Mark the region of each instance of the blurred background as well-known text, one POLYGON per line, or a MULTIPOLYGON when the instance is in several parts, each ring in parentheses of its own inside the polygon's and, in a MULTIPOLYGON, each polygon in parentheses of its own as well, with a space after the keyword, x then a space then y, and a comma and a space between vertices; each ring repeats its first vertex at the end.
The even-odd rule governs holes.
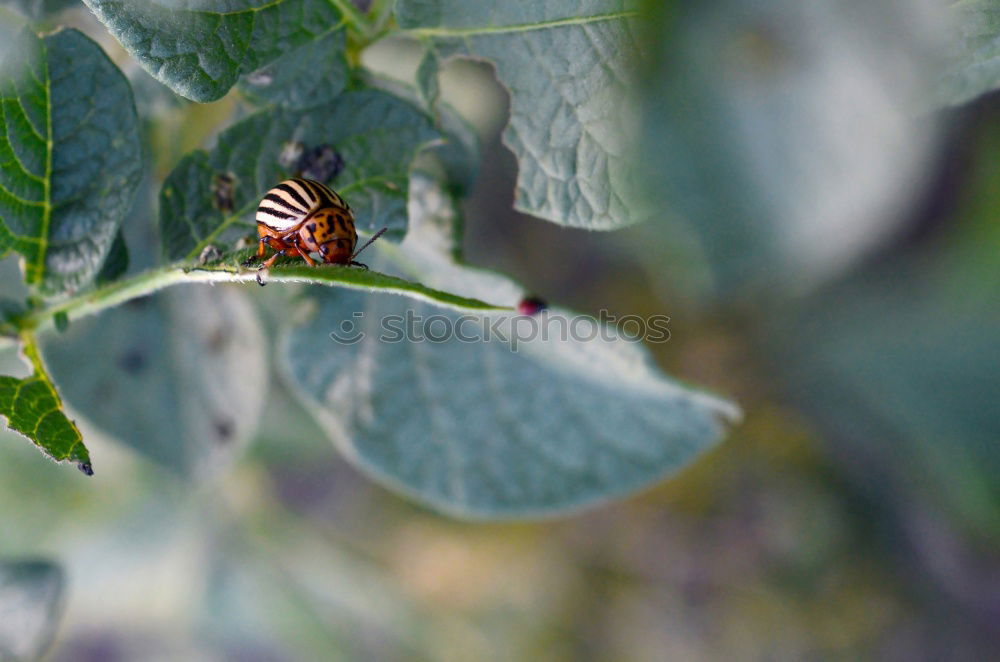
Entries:
MULTIPOLYGON (((934 46, 936 37, 915 19, 901 35, 885 24, 833 21, 812 2, 773 21, 778 3, 751 3, 721 21, 709 9, 649 18, 652 58, 635 66, 643 79, 647 174, 673 201, 658 220, 607 234, 568 229, 511 212, 517 163, 500 139, 510 101, 488 64, 453 60, 442 70, 442 95, 476 127, 482 146, 480 175, 464 205, 466 261, 512 275, 540 297, 584 313, 670 314, 671 341, 650 348, 667 373, 735 399, 747 415, 726 440, 677 477, 638 496, 573 516, 539 523, 466 523, 423 510, 368 481, 342 459, 277 378, 273 380, 262 424, 245 454, 216 480, 192 486, 78 419, 101 470, 92 480, 52 464, 26 442, 4 431, 0 446, 0 557, 48 557, 63 565, 66 581, 61 620, 49 660, 622 660, 809 659, 986 660, 1000 648, 1000 408, 996 403, 1000 356, 1000 95, 994 93, 943 111, 900 111, 898 101, 920 85, 901 52, 934 46)), ((155 190, 178 158, 248 111, 238 92, 204 106, 182 102, 146 76, 83 10, 60 16, 97 40, 132 78, 147 127, 149 184, 127 225, 133 270, 155 260, 155 190)), ((413 42, 389 41, 366 52, 364 63, 404 78, 415 70, 422 50, 413 42)), ((279 287, 248 292, 270 332, 279 287)), ((4 295, 16 297, 14 265, 4 260, 4 295)))

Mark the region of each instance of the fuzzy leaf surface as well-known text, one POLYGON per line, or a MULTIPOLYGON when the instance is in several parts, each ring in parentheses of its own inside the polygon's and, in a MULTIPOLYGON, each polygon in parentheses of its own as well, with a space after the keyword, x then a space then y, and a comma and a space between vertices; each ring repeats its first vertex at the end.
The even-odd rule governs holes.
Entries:
POLYGON ((461 0, 398 0, 395 13, 401 26, 420 38, 431 40, 440 57, 459 56, 485 59, 495 64, 498 78, 511 94, 511 117, 503 138, 518 159, 516 209, 564 225, 605 231, 646 219, 649 215, 636 184, 638 180, 633 148, 629 90, 638 43, 633 22, 633 3, 623 0, 564 0, 542 3, 472 3, 461 0))
POLYGON ((40 38, 25 28, 2 36, 7 42, 0 47, 0 165, 0 252, 11 249, 23 255, 26 282, 37 292, 48 297, 74 291, 91 282, 103 264, 142 177, 138 122, 129 82, 96 44, 77 30, 65 29, 40 38))
POLYGON ((340 13, 329 0, 83 0, 132 56, 153 76, 182 96, 198 102, 209 102, 219 99, 235 85, 241 75, 253 72, 277 60, 287 53, 322 37, 340 26, 340 13))

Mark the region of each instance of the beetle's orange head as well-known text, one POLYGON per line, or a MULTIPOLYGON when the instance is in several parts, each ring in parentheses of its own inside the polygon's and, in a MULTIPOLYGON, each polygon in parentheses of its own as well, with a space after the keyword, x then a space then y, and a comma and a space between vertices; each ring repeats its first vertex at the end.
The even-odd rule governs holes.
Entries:
POLYGON ((338 238, 326 242, 320 245, 319 252, 324 262, 332 264, 347 264, 351 261, 352 253, 352 247, 349 241, 338 238))

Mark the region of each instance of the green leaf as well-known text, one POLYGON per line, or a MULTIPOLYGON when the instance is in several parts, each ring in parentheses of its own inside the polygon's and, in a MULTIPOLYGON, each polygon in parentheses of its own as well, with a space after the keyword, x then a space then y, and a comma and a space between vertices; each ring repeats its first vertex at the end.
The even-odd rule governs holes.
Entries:
MULTIPOLYGON (((516 353, 506 342, 483 342, 483 325, 497 324, 503 333, 512 333, 514 319, 468 317, 397 298, 326 291, 317 293, 318 312, 311 320, 289 332, 282 346, 283 365, 290 383, 347 458, 378 480, 442 511, 476 517, 520 517, 565 512, 629 494, 676 472, 721 439, 735 408, 721 400, 686 388, 656 372, 644 351, 623 342, 528 341, 520 344, 516 353), (401 325, 408 314, 436 321, 432 333, 461 323, 471 341, 380 342, 380 323, 401 325), (329 333, 345 329, 345 319, 357 322, 367 337, 355 344, 337 345, 329 333)), ((542 320, 559 327, 575 318, 561 311, 544 312, 542 320)), ((596 321, 578 325, 588 333, 597 332, 596 321)))
POLYGON ((995 0, 961 0, 950 7, 954 14, 956 33, 953 38, 950 63, 939 92, 942 104, 959 104, 1000 87, 1000 4, 995 0))
POLYGON ((76 30, 62 30, 41 39, 24 28, 11 38, 16 42, 0 53, 0 101, 4 110, 0 123, 0 253, 10 248, 23 255, 26 282, 42 295, 55 295, 85 287, 96 275, 130 206, 141 175, 140 145, 135 108, 127 80, 95 43, 76 30))
POLYGON ((330 102, 343 91, 347 81, 347 65, 345 57, 345 32, 338 28, 297 49, 288 52, 277 60, 243 77, 239 89, 254 101, 297 109, 313 108, 330 102))
POLYGON ((370 233, 387 226, 391 237, 405 232, 407 173, 416 152, 439 137, 426 116, 407 102, 378 90, 344 93, 322 108, 304 111, 277 108, 256 113, 220 134, 216 148, 209 153, 200 151, 187 155, 166 180, 161 195, 161 228, 166 259, 196 259, 207 245, 226 246, 239 237, 255 233, 254 212, 265 192, 294 172, 286 154, 326 145, 341 155, 345 167, 332 184, 354 210, 359 231, 370 233), (221 206, 212 191, 221 177, 232 178, 231 202, 221 206))
POLYGON ((277 60, 286 54, 326 35, 341 25, 341 14, 329 0, 199 0, 195 3, 176 0, 83 0, 122 44, 148 72, 182 96, 198 102, 209 102, 220 98, 235 84, 241 74, 249 74, 277 60))
POLYGON ((61 614, 65 582, 63 573, 60 567, 48 561, 34 560, 0 561, 0 660, 26 661, 39 660, 52 641, 61 614))
POLYGON ((503 139, 519 160, 516 209, 565 225, 598 230, 614 229, 650 217, 639 191, 630 120, 629 82, 638 50, 632 20, 631 3, 621 0, 562 1, 541 3, 472 3, 461 0, 399 0, 395 8, 399 24, 420 38, 431 40, 441 57, 456 55, 487 59, 495 64, 498 78, 511 92, 511 118, 503 139))
POLYGON ((916 101, 925 101, 936 61, 932 54, 944 28, 918 11, 919 0, 895 0, 857 5, 800 3, 793 0, 749 4, 736 0, 678 4, 654 33, 651 72, 646 90, 644 140, 648 175, 663 207, 680 212, 680 218, 663 213, 659 227, 668 238, 694 236, 707 263, 711 280, 705 296, 721 299, 786 296, 833 277, 892 234, 926 175, 939 129, 932 118, 915 116, 916 101))
POLYGON ((0 376, 0 416, 5 417, 8 428, 25 436, 39 447, 43 452, 54 460, 74 462, 87 476, 93 473, 90 457, 77 426, 63 413, 63 405, 52 381, 46 371, 33 338, 25 336, 22 349, 32 368, 32 374, 24 379, 8 376, 0 376))
POLYGON ((767 336, 763 348, 776 374, 784 379, 789 398, 813 417, 826 431, 839 456, 852 458, 853 469, 912 508, 910 495, 946 512, 974 536, 995 547, 1000 538, 1000 448, 997 444, 1000 416, 996 401, 1000 376, 1000 306, 1000 238, 995 211, 1000 207, 1000 123, 994 118, 984 129, 964 136, 969 145, 977 145, 978 158, 970 167, 969 187, 961 193, 959 206, 947 225, 954 230, 915 252, 874 263, 845 280, 823 289, 778 316, 766 326, 767 336))
POLYGON ((48 338, 43 351, 67 400, 81 416, 121 442, 181 475, 197 478, 213 477, 236 458, 254 432, 267 389, 267 349, 259 321, 243 293, 229 287, 178 287, 119 306, 96 317, 74 323, 65 334, 48 338))
POLYGON ((76 3, 78 0, 0 0, 0 5, 4 5, 13 7, 24 16, 34 20, 38 20, 50 15, 58 12, 76 3))
MULTIPOLYGON (((467 517, 516 518, 563 513, 634 492, 681 469, 723 437, 727 421, 739 416, 733 404, 685 387, 658 372, 643 349, 589 317, 575 323, 581 334, 606 333, 588 342, 558 338, 558 328, 574 317, 556 309, 536 318, 500 314, 464 316, 400 298, 326 290, 312 293, 317 302, 312 317, 289 327, 282 340, 280 365, 293 389, 348 459, 379 481, 439 510, 467 517), (413 324, 418 333, 441 334, 444 328, 460 328, 466 339, 453 336, 418 342, 393 340, 408 325, 407 314, 424 318, 425 324, 413 324), (513 332, 535 324, 550 323, 551 337, 515 342, 513 332), (486 327, 493 339, 485 341, 486 327)), ((512 305, 523 296, 522 288, 500 276, 458 265, 433 245, 432 237, 446 238, 452 213, 440 204, 441 189, 415 184, 412 189, 426 197, 412 201, 415 225, 394 262, 434 283, 447 282, 474 296, 490 296, 512 305)))

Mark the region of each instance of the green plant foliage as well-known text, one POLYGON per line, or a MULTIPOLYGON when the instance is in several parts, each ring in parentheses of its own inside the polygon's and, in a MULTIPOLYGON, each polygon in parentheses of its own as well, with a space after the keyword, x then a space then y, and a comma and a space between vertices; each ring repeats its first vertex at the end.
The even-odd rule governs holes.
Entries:
POLYGON ((200 151, 187 155, 168 177, 161 193, 161 225, 164 255, 169 259, 194 259, 210 244, 223 247, 236 238, 254 232, 253 213, 266 191, 295 171, 295 164, 304 151, 327 145, 343 158, 344 169, 331 184, 349 203, 356 214, 359 230, 370 232, 388 226, 390 235, 400 236, 405 230, 407 172, 416 152, 439 136, 423 112, 401 99, 375 89, 346 93, 320 108, 300 112, 277 108, 256 113, 223 132, 211 153, 200 151), (233 178, 232 203, 220 207, 211 190, 221 175, 233 178))
POLYGON ((96 44, 77 30, 62 30, 41 38, 26 29, 7 35, 8 41, 0 52, 0 99, 4 110, 0 128, 0 251, 13 249, 25 257, 25 279, 38 293, 51 296, 79 289, 93 280, 105 259, 136 190, 141 174, 140 149, 135 108, 127 81, 96 44))
MULTIPOLYGON (((649 211, 639 190, 633 137, 629 135, 629 98, 626 91, 637 47, 631 3, 621 0, 589 0, 585 2, 509 3, 471 3, 460 0, 398 0, 395 13, 400 26, 431 42, 440 58, 456 55, 485 59, 495 65, 499 79, 511 93, 511 119, 503 138, 517 157, 519 166, 516 207, 521 211, 565 225, 600 230, 612 229, 649 218, 649 211)), ((420 79, 426 84, 430 80, 425 69, 420 79)))
POLYGON ((962 0, 952 5, 958 37, 951 40, 952 60, 939 93, 943 104, 959 104, 1000 87, 1000 4, 994 0, 962 0))
POLYGON ((39 660, 52 641, 61 613, 65 581, 62 570, 52 562, 39 560, 0 560, 0 660, 16 662, 39 660))
POLYGON ((345 53, 345 32, 337 26, 326 34, 296 49, 289 51, 273 62, 243 77, 239 87, 242 92, 255 101, 297 109, 306 109, 328 103, 342 92, 347 80, 345 53))
MULTIPOLYGON (((437 316, 437 329, 460 323, 458 315, 380 295, 359 295, 329 291, 315 294, 317 315, 288 333, 281 351, 289 382, 347 457, 381 481, 441 510, 471 517, 518 517, 563 512, 630 493, 680 469, 721 438, 736 409, 722 400, 690 390, 658 374, 642 351, 624 342, 523 342, 516 353, 502 341, 483 342, 484 326, 495 325, 510 338, 516 318, 464 318, 469 341, 379 342, 380 324, 391 315, 437 316), (357 344, 337 345, 328 336, 360 310, 360 330, 369 335, 357 344)), ((543 313, 542 322, 569 325, 568 312, 543 313)), ((596 334, 596 321, 579 327, 596 334)))
POLYGON ((663 209, 681 213, 684 223, 664 212, 659 227, 670 236, 684 230, 696 236, 712 277, 706 296, 722 300, 746 296, 780 297, 840 273, 858 255, 891 234, 911 191, 922 183, 937 133, 933 118, 916 118, 917 102, 928 94, 937 62, 934 50, 945 28, 933 12, 924 20, 922 0, 900 0, 856 6, 843 3, 804 3, 793 0, 749 4, 735 0, 684 3, 662 13, 659 31, 651 31, 651 66, 645 91, 644 149, 653 190, 658 190, 663 209))
POLYGON ((230 90, 242 74, 249 74, 277 60, 287 53, 324 37, 341 25, 339 12, 329 0, 205 0, 195 3, 171 0, 83 0, 126 49, 149 73, 184 97, 199 102, 215 101, 230 90))
POLYGON ((203 479, 214 475, 237 457, 254 431, 267 388, 267 349, 261 327, 243 293, 226 287, 185 286, 167 290, 72 324, 65 334, 51 337, 44 347, 46 358, 69 403, 91 422, 116 439, 179 474, 203 479))
POLYGON ((5 5, 13 7, 19 12, 26 17, 34 20, 38 20, 52 14, 54 14, 78 2, 78 0, 1 0, 0 5, 5 5))
POLYGON ((948 249, 933 257, 914 255, 874 265, 820 292, 782 316, 781 325, 769 325, 771 339, 765 348, 774 358, 775 369, 786 377, 795 400, 831 431, 842 446, 884 472, 902 488, 947 509, 974 534, 995 544, 1000 538, 1000 483, 1000 450, 995 441, 1000 425, 1000 409, 994 405, 1000 360, 996 339, 1000 337, 1000 258, 996 212, 1000 204, 1000 163, 992 156, 1000 150, 1000 123, 994 123, 976 137, 982 154, 975 165, 971 184, 956 215, 959 227, 950 238, 948 249), (920 475, 918 484, 909 484, 910 475, 920 475))
POLYGON ((90 457, 79 430, 63 411, 63 405, 53 383, 45 369, 33 339, 25 336, 22 350, 32 369, 32 374, 24 379, 8 376, 0 376, 0 416, 4 417, 9 428, 25 436, 38 446, 45 454, 57 461, 69 461, 75 463, 85 474, 93 474, 90 457))
MULTIPOLYGON (((608 328, 606 337, 585 342, 559 338, 558 329, 570 326, 571 314, 553 309, 534 319, 509 314, 464 317, 394 297, 318 291, 314 316, 286 331, 281 351, 289 383, 346 456, 378 479, 438 509, 472 518, 518 517, 565 512, 634 491, 685 466, 698 453, 718 441, 739 410, 723 400, 688 389, 660 374, 644 351, 608 328), (449 325, 464 332, 468 338, 381 341, 392 315, 399 315, 398 329, 408 311, 425 319, 435 315, 438 322, 417 328, 432 334, 449 325), (514 343, 513 336, 539 324, 550 324, 553 336, 514 343), (365 333, 355 342, 336 343, 330 336, 334 332, 346 338, 365 333)), ((415 174, 411 221, 414 225, 400 255, 387 257, 429 282, 454 282, 467 292, 513 303, 523 295, 519 287, 505 278, 459 265, 451 259, 446 240, 456 216, 441 188, 415 174)), ((583 335, 598 334, 598 322, 582 317, 572 325, 583 335)))

